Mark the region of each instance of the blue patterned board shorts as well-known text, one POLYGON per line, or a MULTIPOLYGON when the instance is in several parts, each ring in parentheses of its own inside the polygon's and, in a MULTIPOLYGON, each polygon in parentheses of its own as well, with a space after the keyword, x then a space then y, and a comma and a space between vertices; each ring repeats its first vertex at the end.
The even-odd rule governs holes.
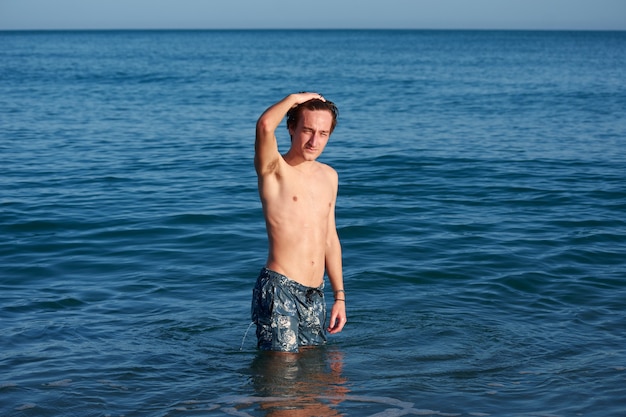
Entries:
POLYGON ((324 332, 326 317, 326 308, 323 290, 324 284, 317 288, 304 286, 275 271, 263 268, 260 273, 253 291, 252 308, 252 320, 257 326, 258 349, 265 350, 291 352, 298 352, 299 347, 326 344, 326 337, 324 332))

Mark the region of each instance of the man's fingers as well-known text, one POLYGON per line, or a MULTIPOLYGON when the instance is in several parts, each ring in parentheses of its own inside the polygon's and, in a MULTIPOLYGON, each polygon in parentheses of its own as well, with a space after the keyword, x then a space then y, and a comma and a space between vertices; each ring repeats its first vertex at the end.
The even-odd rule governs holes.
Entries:
POLYGON ((331 317, 330 326, 329 325, 328 331, 332 334, 337 333, 341 331, 345 325, 347 321, 346 319, 338 317, 331 317))

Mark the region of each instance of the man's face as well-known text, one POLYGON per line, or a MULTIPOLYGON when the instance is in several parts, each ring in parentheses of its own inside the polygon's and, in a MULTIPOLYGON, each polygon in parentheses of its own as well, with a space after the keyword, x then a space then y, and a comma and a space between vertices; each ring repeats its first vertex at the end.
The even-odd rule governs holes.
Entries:
POLYGON ((291 148, 302 156, 303 160, 310 161, 317 159, 324 149, 329 139, 331 133, 332 119, 332 115, 329 111, 323 110, 313 110, 303 109, 298 124, 293 128, 289 130, 291 137, 291 148))

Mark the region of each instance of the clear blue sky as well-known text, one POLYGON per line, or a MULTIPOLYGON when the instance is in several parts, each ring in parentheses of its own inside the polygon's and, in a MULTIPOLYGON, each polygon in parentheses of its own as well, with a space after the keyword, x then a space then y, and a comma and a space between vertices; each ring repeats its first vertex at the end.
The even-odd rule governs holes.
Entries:
POLYGON ((626 30, 626 0, 321 0, 301 2, 297 0, 0 0, 0 30, 27 29, 173 29, 181 28, 208 29, 269 28, 386 28, 447 29, 561 29, 626 30))

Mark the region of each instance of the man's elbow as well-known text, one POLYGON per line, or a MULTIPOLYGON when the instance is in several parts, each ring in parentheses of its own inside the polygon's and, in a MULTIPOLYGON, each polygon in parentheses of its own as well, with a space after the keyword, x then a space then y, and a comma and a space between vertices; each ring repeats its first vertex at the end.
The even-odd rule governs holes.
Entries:
POLYGON ((326 241, 326 247, 327 253, 332 251, 335 250, 340 250, 341 246, 339 238, 336 232, 330 234, 326 241))
POLYGON ((256 128, 257 136, 265 136, 273 133, 275 129, 275 125, 274 127, 266 118, 262 117, 257 121, 256 128))

